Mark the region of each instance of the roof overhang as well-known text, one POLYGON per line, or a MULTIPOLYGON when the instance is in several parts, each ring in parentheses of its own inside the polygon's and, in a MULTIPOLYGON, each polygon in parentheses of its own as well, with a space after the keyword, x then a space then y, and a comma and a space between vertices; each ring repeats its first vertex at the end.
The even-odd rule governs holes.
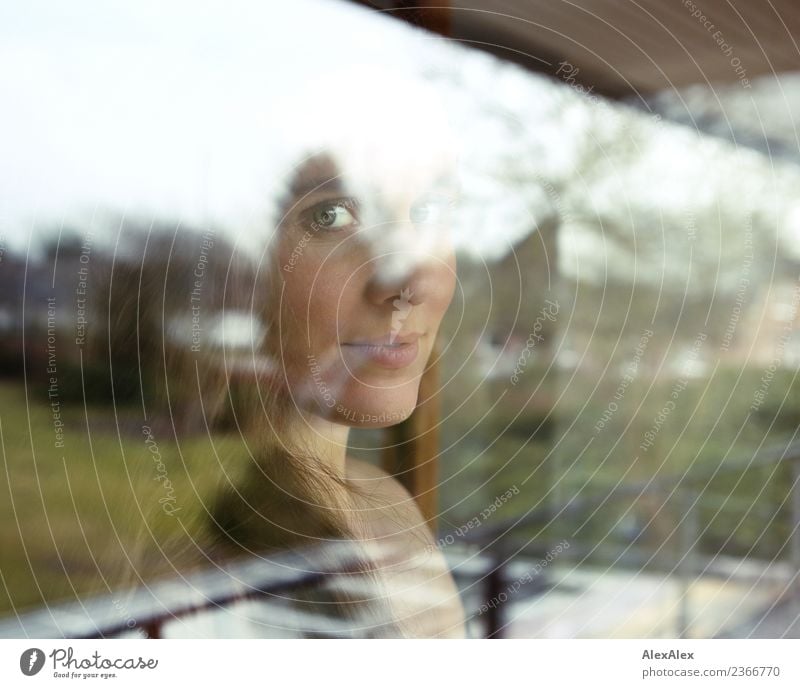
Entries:
POLYGON ((789 0, 720 0, 704 2, 689 0, 488 0, 429 1, 355 0, 355 1, 538 72, 569 79, 609 98, 629 98, 698 84, 747 83, 757 76, 800 69, 800 4, 789 0))

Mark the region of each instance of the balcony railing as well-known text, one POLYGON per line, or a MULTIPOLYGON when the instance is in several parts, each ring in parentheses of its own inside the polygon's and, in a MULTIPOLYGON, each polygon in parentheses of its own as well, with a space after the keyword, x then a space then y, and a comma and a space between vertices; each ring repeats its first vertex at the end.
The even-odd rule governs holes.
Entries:
MULTIPOLYGON (((590 498, 574 499, 567 504, 536 510, 520 518, 505 520, 465 534, 458 545, 444 552, 465 602, 471 635, 500 639, 509 627, 505 612, 508 587, 522 569, 527 571, 549 551, 548 542, 538 539, 521 543, 517 534, 524 529, 542 530, 546 525, 591 515, 606 504, 654 493, 678 500, 684 514, 680 520, 681 564, 664 565, 667 570, 688 580, 697 575, 732 576, 715 555, 704 555, 697 550, 702 525, 697 517, 699 504, 710 496, 699 491, 699 486, 722 473, 739 472, 756 467, 790 465, 792 476, 790 514, 792 528, 782 561, 769 563, 774 567, 783 563, 781 576, 790 578, 778 606, 797 599, 796 580, 800 567, 800 442, 766 450, 747 460, 727 463, 712 470, 693 471, 678 477, 667 477, 621 487, 590 498)), ((312 589, 355 571, 361 552, 343 541, 308 551, 282 553, 238 562, 133 589, 120 604, 119 595, 106 595, 48 607, 0 621, 0 637, 30 637, 97 638, 131 635, 152 638, 163 637, 166 625, 198 614, 220 610, 245 601, 264 603, 279 601, 298 591, 312 589)), ((589 555, 611 558, 617 566, 635 568, 654 564, 653 552, 636 544, 636 538, 617 547, 606 542, 602 548, 572 542, 567 556, 570 562, 581 562, 589 555)), ((344 624, 310 616, 294 621, 319 636, 352 637, 356 634, 344 624)), ((535 573, 514 595, 515 602, 542 594, 555 586, 549 568, 535 573)), ((689 610, 682 611, 679 635, 689 636, 689 610)), ((273 605, 273 615, 290 614, 287 605, 273 605)), ((750 502, 737 505, 745 513, 752 513, 755 506, 750 502)))

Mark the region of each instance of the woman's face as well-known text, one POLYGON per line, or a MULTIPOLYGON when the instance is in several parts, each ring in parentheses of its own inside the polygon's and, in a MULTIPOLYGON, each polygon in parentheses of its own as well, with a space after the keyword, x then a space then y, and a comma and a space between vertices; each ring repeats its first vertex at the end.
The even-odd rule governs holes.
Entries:
POLYGON ((416 406, 420 379, 428 361, 440 323, 453 295, 456 279, 454 254, 448 238, 448 213, 453 202, 453 191, 443 165, 426 166, 423 173, 391 190, 370 188, 357 197, 347 188, 332 158, 322 156, 305 163, 295 177, 285 215, 276 238, 274 270, 279 274, 277 299, 280 355, 279 366, 295 405, 302 410, 345 425, 381 427, 396 424, 409 416, 416 406))

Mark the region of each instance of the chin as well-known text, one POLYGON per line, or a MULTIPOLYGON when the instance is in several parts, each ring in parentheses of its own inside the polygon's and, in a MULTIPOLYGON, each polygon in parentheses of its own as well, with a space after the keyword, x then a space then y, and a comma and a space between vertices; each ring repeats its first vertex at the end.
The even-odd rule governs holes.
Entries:
POLYGON ((330 420, 353 427, 368 428, 382 428, 396 425, 404 421, 413 413, 417 402, 418 384, 414 384, 414 389, 409 391, 389 390, 378 393, 371 389, 367 398, 350 395, 344 398, 328 411, 332 414, 330 420), (413 394, 408 393, 413 390, 413 394))
POLYGON ((373 428, 377 429, 390 427, 399 424, 405 420, 410 416, 414 409, 412 408, 401 411, 376 411, 373 413, 357 411, 352 410, 347 413, 343 412, 331 419, 335 422, 355 428, 373 428))
POLYGON ((332 422, 352 427, 375 428, 388 427, 403 422, 412 414, 417 405, 421 375, 405 371, 402 378, 397 371, 387 376, 382 370, 380 375, 371 374, 373 371, 361 371, 358 378, 345 368, 315 366, 297 376, 289 387, 295 390, 294 400, 313 413, 332 422), (336 382, 349 377, 344 384, 336 382))

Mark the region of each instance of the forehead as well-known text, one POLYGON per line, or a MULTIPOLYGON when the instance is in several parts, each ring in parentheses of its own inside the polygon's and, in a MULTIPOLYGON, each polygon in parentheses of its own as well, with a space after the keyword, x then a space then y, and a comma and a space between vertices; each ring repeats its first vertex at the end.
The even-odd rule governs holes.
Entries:
POLYGON ((305 84, 300 95, 293 100, 291 130, 297 138, 297 144, 305 153, 296 157, 287 185, 292 196, 297 197, 318 190, 340 191, 349 189, 363 195, 377 195, 387 198, 403 198, 454 177, 456 146, 445 105, 439 93, 422 79, 368 69, 349 70, 335 78, 328 75, 317 84, 305 84))
POLYGON ((451 157, 428 150, 417 157, 362 157, 340 152, 327 151, 311 156, 304 160, 293 170, 287 186, 287 200, 295 203, 310 195, 355 195, 365 199, 379 200, 384 203, 401 202, 430 191, 451 191, 457 188, 458 182, 455 164, 451 157))
POLYGON ((345 184, 341 171, 333 156, 327 153, 319 153, 304 160, 296 167, 290 177, 287 190, 290 198, 298 200, 308 195, 319 191, 344 192, 345 184))

